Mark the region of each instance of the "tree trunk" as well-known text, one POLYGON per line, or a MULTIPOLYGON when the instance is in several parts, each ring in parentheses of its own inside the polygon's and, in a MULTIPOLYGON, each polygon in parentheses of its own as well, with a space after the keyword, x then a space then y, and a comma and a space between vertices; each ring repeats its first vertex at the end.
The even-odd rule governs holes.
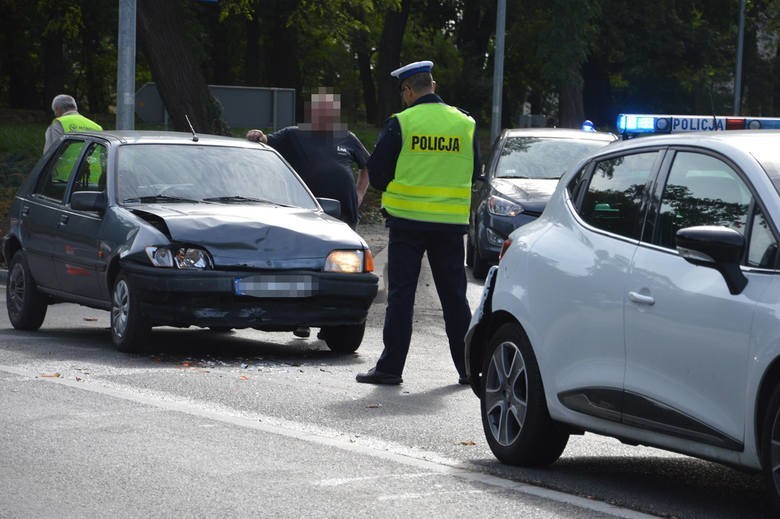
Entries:
POLYGON ((7 98, 2 100, 11 108, 21 108, 38 109, 45 107, 46 114, 49 118, 53 115, 50 108, 51 98, 41 100, 41 89, 33 87, 36 78, 41 75, 36 66, 34 44, 28 34, 39 34, 43 26, 42 18, 30 14, 34 7, 27 3, 15 2, 4 2, 3 7, 3 14, 0 18, 0 81, 7 81, 7 98), (37 20, 34 27, 30 23, 31 18, 37 20))
POLYGON ((103 86, 105 77, 98 68, 100 43, 100 28, 98 24, 99 21, 93 16, 84 16, 84 26, 81 33, 82 49, 82 56, 86 85, 86 97, 89 111, 85 110, 81 113, 88 113, 92 114, 105 112, 108 104, 103 86))
MULTIPOLYGON (((44 99, 50 115, 51 115, 51 101, 56 95, 64 93, 65 73, 64 64, 63 41, 64 41, 62 32, 53 30, 44 35, 42 48, 43 56, 44 99)), ((76 98, 78 103, 79 92, 66 92, 76 98)))
POLYGON ((260 42, 261 32, 259 16, 259 8, 256 1, 255 3, 253 19, 246 21, 246 30, 247 38, 245 50, 245 84, 252 86, 258 86, 262 83, 261 74, 260 42))
POLYGON ((187 40, 182 21, 185 7, 180 0, 139 0, 137 13, 139 40, 144 53, 147 59, 160 96, 170 116, 175 129, 181 131, 191 131, 186 119, 188 117, 196 132, 229 135, 229 129, 221 117, 221 109, 210 93, 199 65, 187 40))
POLYGON ((365 33, 361 33, 355 37, 353 44, 356 53, 358 70, 362 86, 364 102, 366 110, 366 122, 373 123, 377 120, 377 109, 376 90, 374 85, 371 68, 371 51, 368 45, 365 33))
MULTIPOLYGON (((468 77, 469 81, 463 81, 453 86, 454 92, 452 98, 446 100, 469 111, 473 116, 478 117, 483 107, 491 105, 492 80, 494 56, 492 54, 488 65, 489 69, 485 70, 485 57, 489 51, 488 46, 492 36, 495 32, 496 12, 494 0, 481 0, 465 2, 463 10, 463 19, 459 26, 457 38, 458 48, 463 59, 463 77, 468 77)), ((507 121, 501 121, 504 128, 507 121)), ((507 109, 502 113, 509 113, 507 109)))
POLYGON ((582 88, 582 81, 574 78, 564 82, 560 87, 559 92, 559 127, 568 128, 580 128, 584 119, 584 114, 582 88))
POLYGON ((262 18, 264 39, 263 44, 266 65, 265 69, 268 75, 267 79, 272 86, 283 88, 294 88, 296 92, 296 117, 298 121, 303 121, 304 107, 303 84, 297 52, 298 47, 296 27, 288 27, 288 20, 298 7, 299 0, 269 0, 265 5, 262 18))
POLYGON ((400 56, 403 37, 410 10, 410 0, 402 0, 401 11, 389 11, 385 14, 384 25, 379 46, 379 56, 376 71, 379 97, 376 124, 380 127, 386 118, 400 109, 401 105, 397 81, 389 73, 400 65, 400 56))

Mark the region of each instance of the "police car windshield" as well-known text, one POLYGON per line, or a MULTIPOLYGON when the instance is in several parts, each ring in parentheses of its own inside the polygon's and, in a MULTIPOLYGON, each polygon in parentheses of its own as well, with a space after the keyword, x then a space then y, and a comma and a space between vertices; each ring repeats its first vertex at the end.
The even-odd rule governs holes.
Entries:
POLYGON ((507 178, 553 179, 559 179, 562 174, 584 156, 606 145, 609 141, 581 139, 526 137, 509 137, 504 144, 496 169, 496 177, 507 178))
POLYGON ((770 179, 776 191, 780 194, 780 151, 774 145, 756 150, 752 150, 751 154, 759 163, 770 179))

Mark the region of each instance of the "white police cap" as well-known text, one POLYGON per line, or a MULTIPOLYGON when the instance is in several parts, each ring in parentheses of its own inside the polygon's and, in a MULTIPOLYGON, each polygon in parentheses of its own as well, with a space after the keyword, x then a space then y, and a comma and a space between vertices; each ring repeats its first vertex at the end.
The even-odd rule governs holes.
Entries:
POLYGON ((419 61, 411 63, 392 71, 390 75, 399 79, 399 80, 403 80, 415 74, 426 72, 430 73, 433 67, 433 62, 427 60, 425 61, 419 61))

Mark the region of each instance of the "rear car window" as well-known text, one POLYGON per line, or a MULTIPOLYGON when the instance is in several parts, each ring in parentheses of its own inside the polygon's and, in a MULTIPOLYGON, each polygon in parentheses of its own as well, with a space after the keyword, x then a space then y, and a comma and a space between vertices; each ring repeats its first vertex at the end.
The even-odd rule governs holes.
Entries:
POLYGON ((653 151, 605 159, 596 163, 578 212, 587 223, 600 229, 634 239, 638 239, 641 231, 640 209, 647 185, 659 152, 653 151))

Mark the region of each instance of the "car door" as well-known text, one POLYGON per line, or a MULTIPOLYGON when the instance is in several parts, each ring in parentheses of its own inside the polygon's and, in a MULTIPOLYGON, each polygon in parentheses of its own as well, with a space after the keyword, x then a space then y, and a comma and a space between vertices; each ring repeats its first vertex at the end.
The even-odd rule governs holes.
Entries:
POLYGON ((622 402, 625 367, 625 339, 623 325, 623 296, 629 266, 639 242, 647 191, 664 151, 655 149, 624 156, 612 156, 597 160, 591 169, 584 169, 568 186, 578 214, 585 225, 560 226, 535 243, 531 257, 533 277, 527 281, 530 293, 545 295, 533 301, 531 322, 534 328, 540 323, 548 321, 542 334, 544 343, 537 347, 540 365, 555 366, 556 376, 546 382, 566 407, 619 422, 622 402))
MULTIPOLYGON (((106 300, 108 296, 103 280, 107 265, 99 238, 103 216, 100 212, 74 210, 68 202, 58 223, 57 244, 54 254, 54 264, 61 289, 73 295, 83 298, 101 300, 106 300)), ((106 164, 107 150, 105 146, 97 142, 90 142, 78 165, 72 186, 68 193, 68 201, 74 191, 90 191, 106 193, 106 164)))
POLYGON ((51 159, 41 171, 32 193, 23 203, 19 214, 21 239, 33 278, 39 286, 54 289, 59 287, 54 261, 55 252, 58 246, 60 225, 66 213, 64 201, 69 180, 73 172, 74 167, 84 148, 84 142, 80 140, 65 140, 51 159))
MULTIPOLYGON (((625 306, 627 360, 626 364, 624 421, 632 425, 731 449, 740 449, 744 438, 744 407, 750 333, 755 303, 766 285, 750 282, 740 295, 731 294, 721 274, 715 269, 694 265, 681 257, 675 249, 675 232, 681 228, 699 225, 722 225, 746 234, 750 225, 763 217, 747 185, 734 166, 723 158, 703 151, 678 149, 672 158, 660 201, 652 243, 644 243, 638 249, 630 269, 625 306)), ((773 234, 764 232, 764 250, 772 250, 773 234)), ((751 255, 764 255, 755 248, 751 255)))

